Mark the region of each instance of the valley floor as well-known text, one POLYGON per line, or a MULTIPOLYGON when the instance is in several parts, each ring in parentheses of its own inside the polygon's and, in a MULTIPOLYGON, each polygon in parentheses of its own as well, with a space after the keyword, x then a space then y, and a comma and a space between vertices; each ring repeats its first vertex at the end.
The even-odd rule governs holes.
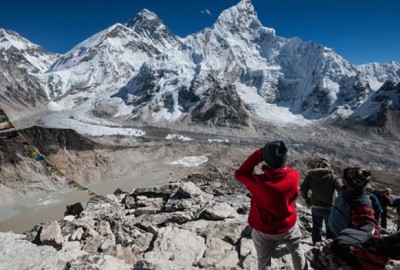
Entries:
MULTIPOLYGON (((400 142, 377 136, 358 134, 354 131, 337 129, 332 127, 311 124, 307 126, 263 126, 259 128, 232 129, 197 127, 193 126, 185 127, 171 126, 171 128, 150 126, 130 127, 143 131, 145 135, 139 136, 109 135, 105 136, 89 136, 89 138, 102 145, 90 151, 68 150, 62 149, 49 157, 61 170, 95 191, 103 195, 111 193, 118 188, 129 190, 135 187, 141 187, 171 181, 177 181, 194 174, 222 173, 230 177, 231 181, 236 181, 233 177, 234 172, 247 157, 256 149, 263 146, 267 141, 280 139, 286 142, 289 148, 288 164, 300 171, 303 177, 308 169, 307 162, 314 157, 323 156, 330 159, 339 176, 344 166, 360 166, 372 171, 374 179, 372 185, 378 187, 391 186, 394 194, 400 194, 400 142)), ((53 213, 61 214, 60 207, 86 199, 87 194, 79 195, 79 191, 65 189, 65 185, 61 184, 61 190, 54 193, 43 193, 43 187, 30 193, 36 196, 24 199, 37 210, 22 205, 23 198, 7 190, 11 198, 0 211, 0 227, 3 232, 27 220, 15 218, 27 212, 39 213, 41 209, 49 215, 34 214, 44 220, 54 219, 53 213), (61 199, 63 191, 74 200, 61 199), (50 200, 57 197, 57 201, 50 200), (58 210, 51 210, 51 206, 58 210), (19 199, 14 202, 12 198, 19 199), (47 199, 48 204, 43 203, 47 199), (60 200, 65 201, 61 205, 60 200)), ((14 191, 32 183, 20 182, 20 187, 14 185, 14 191)), ((36 218, 35 223, 40 222, 36 218)))

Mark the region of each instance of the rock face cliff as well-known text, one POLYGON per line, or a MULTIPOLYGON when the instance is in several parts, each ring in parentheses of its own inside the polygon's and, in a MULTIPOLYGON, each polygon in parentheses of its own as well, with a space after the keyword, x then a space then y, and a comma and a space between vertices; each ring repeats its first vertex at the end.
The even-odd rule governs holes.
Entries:
MULTIPOLYGON (((247 221, 250 204, 250 199, 243 186, 235 180, 220 174, 215 173, 207 175, 192 175, 183 181, 173 182, 153 187, 135 189, 129 192, 117 190, 111 195, 94 197, 86 204, 76 204, 67 207, 63 220, 38 225, 21 235, 11 233, 0 233, 0 269, 47 269, 152 269, 156 270, 177 269, 257 269, 257 260, 247 221)), ((352 269, 324 248, 327 242, 312 248, 310 236, 311 220, 310 209, 306 208, 301 198, 296 202, 299 220, 303 235, 302 248, 306 255, 312 269, 352 269)), ((293 269, 289 253, 283 245, 279 245, 273 254, 272 269, 293 269)), ((389 220, 389 230, 394 228, 393 220, 389 220)))
MULTIPOLYGON (((47 192, 57 190, 61 188, 64 184, 51 177, 47 170, 43 165, 28 157, 22 145, 16 141, 14 137, 4 139, 0 139, 0 189, 2 193, 0 200, 0 205, 13 201, 13 197, 23 195, 47 192)), ((81 136, 72 130, 60 129, 49 129, 35 126, 27 129, 19 131, 33 147, 34 146, 43 156, 52 156, 57 157, 58 153, 62 152, 56 163, 62 165, 62 164, 75 163, 73 156, 71 160, 70 154, 77 151, 82 154, 92 151, 98 144, 86 138, 81 136), (69 163, 64 161, 69 159, 69 163)))

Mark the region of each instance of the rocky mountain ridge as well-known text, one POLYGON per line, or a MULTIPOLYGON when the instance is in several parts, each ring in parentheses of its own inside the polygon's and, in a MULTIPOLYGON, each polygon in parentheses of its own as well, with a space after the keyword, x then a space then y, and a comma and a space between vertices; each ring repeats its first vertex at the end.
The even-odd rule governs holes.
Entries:
POLYGON ((4 29, 0 29, 0 59, 10 64, 12 64, 22 69, 26 69, 29 73, 42 73, 48 70, 51 65, 56 61, 59 56, 60 55, 48 52, 42 47, 32 43, 28 40, 22 37, 14 31, 4 29))
POLYGON ((353 119, 355 123, 358 121, 370 126, 381 127, 392 131, 398 134, 399 130, 394 127, 398 125, 398 119, 397 114, 400 110, 400 83, 396 84, 390 81, 386 81, 378 90, 369 96, 367 100, 350 115, 349 119, 353 119), (389 127, 392 125, 393 127, 389 127))
POLYGON ((134 18, 123 25, 118 23, 98 33, 77 45, 58 59, 47 72, 38 76, 44 85, 49 97, 55 102, 66 97, 73 99, 75 103, 79 104, 82 99, 92 98, 99 92, 104 91, 108 91, 125 84, 127 80, 135 74, 144 61, 162 52, 179 43, 179 38, 172 33, 154 13, 144 10, 134 18))
POLYGON ((280 107, 287 107, 291 113, 301 115, 309 119, 323 119, 330 116, 348 117, 359 106, 376 90, 370 87, 384 83, 382 73, 387 79, 397 83, 399 79, 399 64, 395 63, 380 66, 373 69, 353 66, 331 49, 312 42, 304 42, 299 39, 287 39, 276 36, 274 30, 262 26, 250 1, 241 1, 239 4, 222 12, 212 27, 187 37, 184 41, 185 45, 174 48, 144 63, 138 74, 114 96, 124 99, 125 104, 133 108, 131 118, 152 121, 181 121, 189 118, 195 121, 197 113, 218 89, 233 89, 235 99, 240 102, 230 103, 223 98, 218 99, 217 105, 207 104, 214 113, 214 122, 236 126, 246 125, 246 122, 234 119, 253 118, 266 119, 269 113, 268 105, 274 104, 280 107), (350 108, 347 104, 358 104, 350 108), (237 117, 229 116, 232 111, 237 117), (382 71, 387 68, 389 72, 382 71))
MULTIPOLYGON (((135 120, 161 125, 170 123, 197 124, 236 127, 250 126, 258 121, 269 122, 277 115, 284 113, 309 119, 348 120, 352 122, 354 110, 358 110, 357 118, 366 118, 370 115, 361 115, 359 108, 387 81, 397 84, 400 80, 400 64, 395 62, 383 64, 375 63, 357 66, 352 65, 331 49, 313 42, 304 42, 297 38, 289 39, 277 36, 275 30, 262 25, 250 0, 242 0, 236 5, 222 12, 213 26, 182 39, 173 34, 154 13, 144 10, 125 24, 116 24, 94 35, 59 57, 49 69, 34 76, 39 83, 41 95, 45 92, 47 97, 42 101, 50 103, 52 109, 63 110, 84 104, 86 111, 97 117, 104 117, 127 124, 135 120)), ((12 96, 6 102, 18 101, 26 90, 14 87, 12 96)), ((392 105, 384 113, 391 114, 391 118, 398 118, 398 111, 392 105)), ((38 54, 37 58, 43 62, 47 59, 38 54)), ((388 103, 396 101, 387 96, 388 103)), ((0 94, 7 90, 1 87, 0 94)))
POLYGON ((38 108, 47 104, 49 100, 46 94, 37 78, 31 74, 26 72, 26 69, 22 68, 3 60, 0 60, 0 97, 3 104, 14 104, 12 111, 16 112, 22 110, 26 114, 33 108, 38 108))

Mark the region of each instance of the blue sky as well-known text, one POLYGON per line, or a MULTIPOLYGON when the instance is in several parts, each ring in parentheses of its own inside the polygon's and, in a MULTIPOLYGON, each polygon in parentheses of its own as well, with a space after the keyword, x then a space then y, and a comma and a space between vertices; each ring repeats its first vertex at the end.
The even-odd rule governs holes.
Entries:
MULTIPOLYGON (((211 26, 222 11, 238 3, 239 0, 100 0, 0 0, 0 27, 15 31, 32 42, 40 45, 50 52, 64 53, 83 40, 117 22, 124 23, 137 14, 141 9, 146 8, 156 13, 173 32, 179 36, 183 37, 211 26)), ((339 54, 353 64, 362 64, 372 62, 379 62, 383 63, 393 60, 400 63, 400 0, 394 0, 252 0, 260 20, 264 26, 274 28, 278 36, 289 38, 298 37, 305 41, 312 41, 334 49, 339 54)))

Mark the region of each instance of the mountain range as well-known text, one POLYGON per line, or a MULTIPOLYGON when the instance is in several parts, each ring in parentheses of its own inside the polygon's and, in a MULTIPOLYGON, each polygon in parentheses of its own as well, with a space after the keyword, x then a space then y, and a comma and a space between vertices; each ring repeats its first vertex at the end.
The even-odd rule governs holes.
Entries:
POLYGON ((262 25, 250 0, 242 0, 235 6, 223 11, 212 26, 183 38, 176 36, 157 15, 145 9, 136 16, 124 24, 117 23, 83 41, 62 55, 51 53, 10 30, 0 29, 0 94, 2 105, 22 117, 26 110, 46 109, 62 111, 80 108, 94 119, 104 118, 124 124, 134 121, 164 125, 172 123, 197 124, 212 126, 243 127, 266 122, 301 123, 314 120, 337 124, 373 126, 398 135, 400 88, 400 63, 371 63, 357 66, 351 64, 332 49, 313 42, 305 42, 296 37, 290 39, 277 36, 275 30, 262 25))
MULTIPOLYGON (((176 36, 155 13, 145 9, 125 23, 117 23, 84 40, 63 54, 50 53, 11 30, 0 29, 0 105, 8 114, 1 119, 9 119, 27 139, 23 141, 4 135, 0 141, 0 204, 3 214, 0 218, 0 227, 17 229, 54 212, 43 207, 47 204, 56 206, 70 199, 82 201, 89 200, 85 192, 65 192, 64 188, 74 178, 76 185, 87 186, 99 194, 118 186, 131 188, 140 207, 148 194, 150 208, 121 213, 124 218, 144 218, 142 210, 154 216, 153 203, 161 202, 149 188, 142 194, 136 189, 155 183, 181 180, 194 181, 220 200, 234 206, 238 213, 244 210, 242 201, 237 202, 230 197, 239 185, 233 173, 248 156, 267 141, 279 139, 285 141, 289 150, 288 165, 298 170, 303 180, 315 157, 323 156, 330 160, 332 167, 338 176, 346 166, 359 166, 372 171, 371 187, 379 189, 390 187, 394 194, 400 194, 400 62, 353 65, 330 48, 314 42, 276 36, 275 30, 262 25, 250 0, 242 0, 222 13, 211 27, 185 37, 176 36), (46 167, 26 152, 26 141, 47 157, 46 167), (52 164, 68 177, 63 179, 53 177, 47 167, 52 164), (21 200, 32 195, 42 195, 22 204, 21 200)), ((122 241, 131 241, 130 234, 121 233, 122 219, 115 224, 112 234, 122 241)), ((154 233, 154 225, 170 223, 169 216, 162 212, 148 232, 154 233)), ((310 213, 302 213, 303 232, 310 227, 310 213)), ((94 198, 93 207, 116 213, 101 202, 94 198)), ((73 233, 70 221, 61 225, 64 236, 73 233)), ((71 255, 63 250, 45 258, 57 258, 71 255)), ((6 264, 23 265, 9 256, 4 256, 6 264)), ((15 236, 0 234, 7 245, 15 236)), ((239 188, 237 196, 248 201, 248 196, 239 188)), ((236 265, 239 257, 228 248, 236 265)), ((36 238, 38 230, 34 229, 27 235, 36 238)), ((219 229, 204 223, 213 233, 219 229)), ((161 265, 172 263, 170 255, 161 265)), ((244 264, 246 254, 240 256, 240 263, 244 264)), ((67 265, 79 265, 78 259, 67 265)), ((170 269, 176 269, 177 258, 170 269)), ((182 217, 177 215, 177 223, 181 223, 182 217)), ((14 244, 12 251, 22 247, 14 244)), ((101 249, 94 247, 93 252, 98 253, 101 249)), ((37 256, 24 256, 28 258, 42 258, 37 256)), ((160 198, 168 194, 161 192, 160 198)))

